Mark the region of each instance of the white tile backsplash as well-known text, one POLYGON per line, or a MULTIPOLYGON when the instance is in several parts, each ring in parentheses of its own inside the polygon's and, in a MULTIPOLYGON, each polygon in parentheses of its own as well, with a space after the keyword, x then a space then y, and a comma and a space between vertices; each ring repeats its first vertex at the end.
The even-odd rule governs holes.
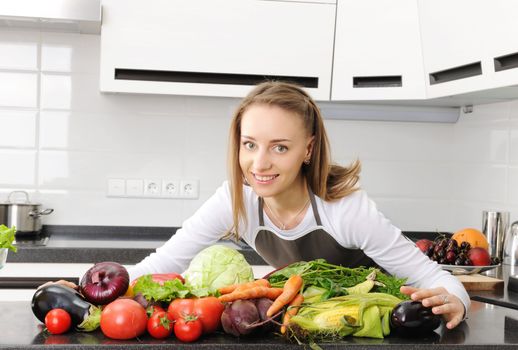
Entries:
POLYGON ((35 108, 37 107, 38 73, 28 72, 10 72, 0 71, 0 107, 30 107, 35 108))
POLYGON ((451 165, 450 163, 429 162, 405 162, 389 160, 381 161, 372 161, 368 160, 363 162, 363 169, 361 178, 363 188, 373 196, 404 198, 415 197, 435 199, 450 199, 451 188, 444 185, 449 183, 451 176, 449 172, 451 165))
MULTIPOLYGON (((42 220, 46 224, 84 225, 178 226, 210 197, 227 177, 228 126, 239 100, 230 98, 128 94, 100 94, 99 89, 99 36, 90 35, 1 30, 0 36, 0 114, 0 164, 7 164, 8 171, 0 171, 0 202, 14 189, 28 189, 33 199, 56 211, 42 220), (200 181, 200 197, 194 200, 164 199, 107 198, 106 193, 107 178, 153 178, 196 179, 200 181)), ((385 215, 402 230, 454 231, 465 226, 481 227, 481 210, 498 208, 511 211, 511 219, 518 217, 518 100, 510 102, 474 106, 474 113, 462 114, 457 124, 325 120, 334 160, 344 165, 358 157, 363 161, 361 184, 385 215)))
POLYGON ((63 72, 86 73, 92 73, 97 74, 99 71, 99 66, 100 62, 99 57, 100 50, 99 43, 99 36, 95 35, 87 35, 64 33, 43 32, 42 37, 41 70, 44 71, 63 72))
POLYGON ((508 202, 512 204, 513 205, 518 206, 518 166, 511 166, 513 167, 509 167, 509 181, 508 198, 508 202))
MULTIPOLYGON (((0 186, 8 188, 21 186, 31 188, 35 186, 36 168, 36 151, 30 150, 12 150, 0 148, 0 164, 2 164, 2 169, 0 172, 0 186)), ((0 202, 4 202, 1 199, 0 202)))
POLYGON ((25 70, 38 70, 38 47, 40 40, 40 33, 35 32, 15 31, 7 30, 0 28, 0 69, 25 70))
POLYGON ((511 164, 518 165, 518 118, 516 121, 512 121, 510 126, 509 135, 510 140, 509 141, 509 161, 511 164))
POLYGON ((8 148, 12 147, 17 148, 35 148, 36 140, 36 125, 37 111, 8 110, 4 109, 0 109, 0 147, 4 147, 8 148))
POLYGON ((68 110, 71 109, 72 89, 72 76, 68 74, 57 74, 41 73, 41 109, 64 109, 68 110))
POLYGON ((460 200, 486 201, 491 202, 502 203, 507 200, 506 195, 508 186, 507 181, 507 166, 504 164, 499 165, 485 164, 464 164, 460 162, 452 165, 450 169, 451 173, 450 181, 451 187, 451 193, 452 199, 460 200))

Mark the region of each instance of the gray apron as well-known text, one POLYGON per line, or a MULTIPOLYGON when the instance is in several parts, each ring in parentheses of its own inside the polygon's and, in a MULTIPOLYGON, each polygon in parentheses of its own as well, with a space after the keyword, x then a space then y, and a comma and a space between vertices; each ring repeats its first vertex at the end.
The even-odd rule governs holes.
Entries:
POLYGON ((342 246, 329 234, 323 229, 313 193, 309 190, 309 195, 314 216, 318 227, 303 236, 293 240, 286 240, 281 238, 269 230, 264 226, 263 205, 263 199, 259 196, 259 231, 256 236, 255 241, 255 246, 258 253, 267 263, 276 268, 280 268, 292 263, 300 261, 307 261, 322 258, 328 262, 336 265, 340 265, 351 268, 361 266, 369 267, 377 265, 359 249, 349 249, 342 246))

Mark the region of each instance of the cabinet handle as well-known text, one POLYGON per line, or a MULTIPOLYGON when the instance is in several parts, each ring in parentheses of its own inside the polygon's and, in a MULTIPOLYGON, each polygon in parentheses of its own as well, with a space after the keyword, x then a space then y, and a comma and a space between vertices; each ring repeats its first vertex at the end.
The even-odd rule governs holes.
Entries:
POLYGON ((516 68, 518 67, 518 53, 513 53, 511 54, 510 54, 494 58, 494 68, 496 72, 509 69, 516 68))
POLYGON ((311 88, 318 88, 318 77, 287 76, 273 75, 240 74, 222 73, 193 72, 177 71, 167 71, 151 70, 131 69, 115 68, 115 80, 125 80, 148 81, 184 83, 217 84, 244 85, 254 85, 269 80, 289 82, 295 83, 304 87, 311 88))
POLYGON ((396 87, 402 87, 402 76, 398 75, 399 76, 359 76, 353 77, 353 88, 373 88, 396 87))
POLYGON ((469 64, 444 70, 432 73, 429 74, 430 81, 430 85, 440 84, 445 82, 457 80, 475 76, 482 74, 481 61, 469 64))

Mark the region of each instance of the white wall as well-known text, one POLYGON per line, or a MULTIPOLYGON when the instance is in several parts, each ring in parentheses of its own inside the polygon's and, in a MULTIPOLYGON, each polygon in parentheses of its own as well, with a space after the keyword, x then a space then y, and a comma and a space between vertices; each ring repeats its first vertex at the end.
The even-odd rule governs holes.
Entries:
MULTIPOLYGON (((71 225, 179 226, 226 178, 227 131, 232 113, 239 100, 233 99, 175 96, 107 95, 98 93, 99 36, 10 30, 0 29, 0 201, 4 201, 11 190, 28 189, 33 199, 55 209, 55 213, 43 219, 46 224, 71 225), (106 179, 113 178, 194 178, 200 180, 200 200, 106 198, 106 179)), ((347 163, 358 156, 363 162, 362 184, 384 213, 404 230, 455 230, 468 226, 480 227, 482 209, 510 209, 512 219, 518 219, 518 100, 511 102, 474 107, 474 113, 462 116, 457 124, 439 124, 326 120, 336 162, 347 163)))

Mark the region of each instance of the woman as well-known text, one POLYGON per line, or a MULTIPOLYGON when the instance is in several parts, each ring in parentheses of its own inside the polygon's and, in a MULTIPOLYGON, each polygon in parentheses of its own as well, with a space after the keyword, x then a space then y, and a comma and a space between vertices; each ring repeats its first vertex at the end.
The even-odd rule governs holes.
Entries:
POLYGON ((453 328, 461 322, 470 303, 468 295, 460 282, 425 256, 410 242, 380 213, 364 192, 357 189, 360 167, 359 162, 355 162, 348 168, 330 164, 329 146, 320 111, 311 98, 299 87, 287 83, 267 82, 259 85, 244 99, 235 114, 231 124, 229 155, 230 181, 223 184, 192 217, 188 219, 172 238, 152 254, 129 270, 132 279, 144 274, 185 270, 192 258, 202 249, 216 243, 224 235, 242 239, 258 252, 271 266, 278 267, 297 261, 324 258, 330 262, 350 267, 377 264, 391 274, 406 278, 410 286, 401 287, 401 291, 415 300, 420 300, 446 319, 448 328, 453 328))

